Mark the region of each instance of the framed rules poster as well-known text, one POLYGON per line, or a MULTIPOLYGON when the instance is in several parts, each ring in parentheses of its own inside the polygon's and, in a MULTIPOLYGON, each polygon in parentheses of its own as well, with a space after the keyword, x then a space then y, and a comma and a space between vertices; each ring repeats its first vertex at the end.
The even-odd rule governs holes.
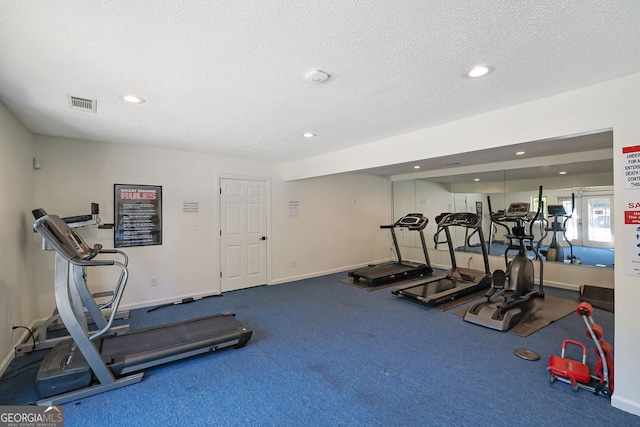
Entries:
POLYGON ((148 185, 114 184, 114 217, 115 221, 114 242, 115 248, 124 247, 158 245, 162 245, 162 186, 148 185))

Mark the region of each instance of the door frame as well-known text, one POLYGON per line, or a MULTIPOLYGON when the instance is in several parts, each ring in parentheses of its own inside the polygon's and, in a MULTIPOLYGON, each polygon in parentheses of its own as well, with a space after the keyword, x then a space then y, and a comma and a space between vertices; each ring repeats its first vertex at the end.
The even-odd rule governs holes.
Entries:
MULTIPOLYGON (((600 243, 592 241, 586 239, 588 224, 588 198, 610 198, 610 211, 612 239, 614 235, 614 230, 613 217, 615 216, 613 198, 614 197, 613 190, 598 191, 582 192, 575 196, 575 209, 572 220, 577 235, 571 241, 572 245, 582 246, 590 248, 598 248, 613 249, 615 245, 614 240, 610 243, 600 243)), ((560 196, 557 201, 568 201, 572 199, 568 196, 560 196)))
POLYGON ((598 192, 597 191, 581 194, 580 207, 582 215, 581 234, 583 246, 589 247, 611 249, 615 247, 614 229, 615 225, 613 219, 615 215, 614 196, 613 192, 598 192), (591 198, 608 198, 610 201, 610 210, 611 242, 597 242, 585 239, 585 230, 588 226, 588 200, 591 198))
POLYGON ((271 238, 272 234, 271 213, 271 177, 265 176, 255 176, 238 174, 222 173, 216 174, 216 193, 217 213, 218 217, 217 222, 218 227, 215 236, 217 243, 216 245, 218 252, 213 264, 217 267, 215 276, 217 283, 217 288, 222 294, 222 281, 220 276, 222 257, 222 242, 221 233, 223 228, 221 211, 222 207, 221 200, 222 196, 220 192, 222 179, 232 180, 255 181, 264 182, 266 187, 266 232, 267 236, 266 245, 266 265, 264 266, 266 271, 266 285, 272 285, 272 249, 271 238))

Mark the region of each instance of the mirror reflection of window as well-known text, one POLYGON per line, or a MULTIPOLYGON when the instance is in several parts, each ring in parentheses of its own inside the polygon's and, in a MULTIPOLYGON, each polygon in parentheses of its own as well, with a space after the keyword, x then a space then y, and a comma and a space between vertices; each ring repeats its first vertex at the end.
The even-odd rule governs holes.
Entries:
POLYGON ((590 198, 587 200, 588 208, 588 229, 588 240, 600 243, 607 243, 612 241, 611 217, 610 210, 611 203, 610 198, 590 198))

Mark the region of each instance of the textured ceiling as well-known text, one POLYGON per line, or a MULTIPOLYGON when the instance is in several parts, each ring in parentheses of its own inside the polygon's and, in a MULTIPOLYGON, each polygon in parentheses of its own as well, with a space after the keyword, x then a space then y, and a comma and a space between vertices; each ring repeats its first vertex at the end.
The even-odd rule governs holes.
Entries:
POLYGON ((0 99, 33 133, 120 143, 140 144, 272 161, 294 160, 321 154, 571 90, 640 71, 640 3, 636 0, 542 0, 533 2, 489 0, 315 1, 114 0, 26 1, 0 0, 0 99), (97 114, 69 109, 67 95, 97 100, 97 114), (494 73, 475 81, 462 77, 464 71, 479 62, 494 65, 494 73), (320 84, 306 82, 303 75, 313 67, 329 73, 329 80, 320 84), (118 97, 132 93, 147 100, 141 105, 126 104, 118 97), (314 139, 301 138, 303 132, 318 134, 314 139))

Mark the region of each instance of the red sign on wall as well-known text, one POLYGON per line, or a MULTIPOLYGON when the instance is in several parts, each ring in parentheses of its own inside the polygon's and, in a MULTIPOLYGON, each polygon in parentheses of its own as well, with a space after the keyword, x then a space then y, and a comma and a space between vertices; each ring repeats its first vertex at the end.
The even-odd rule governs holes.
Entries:
POLYGON ((640 225, 640 211, 625 211, 625 224, 636 225, 640 225))

